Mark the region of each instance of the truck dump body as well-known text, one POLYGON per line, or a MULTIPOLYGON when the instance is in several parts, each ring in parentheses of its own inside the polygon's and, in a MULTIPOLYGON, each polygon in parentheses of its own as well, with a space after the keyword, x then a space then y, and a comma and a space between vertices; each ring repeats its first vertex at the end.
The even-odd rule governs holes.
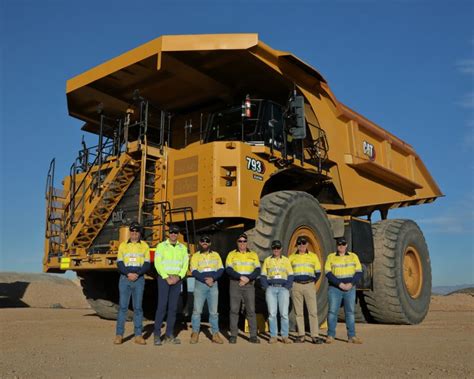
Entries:
MULTIPOLYGON (((191 115, 195 112, 212 111, 240 101, 247 94, 284 103, 295 85, 305 96, 306 104, 313 112, 307 112, 307 119, 325 131, 329 145, 328 160, 334 164, 327 166, 327 175, 331 178, 340 200, 336 203, 322 201, 326 210, 339 214, 363 215, 372 209, 387 209, 433 201, 442 194, 421 160, 412 147, 339 102, 333 94, 324 78, 314 69, 291 54, 272 49, 260 41, 257 34, 162 36, 67 81, 68 108, 71 115, 85 121, 84 130, 98 133, 97 105, 101 103, 108 114, 121 114, 129 105, 135 89, 140 88, 140 95, 170 112, 191 115)), ((178 140, 181 131, 172 131, 178 140)))

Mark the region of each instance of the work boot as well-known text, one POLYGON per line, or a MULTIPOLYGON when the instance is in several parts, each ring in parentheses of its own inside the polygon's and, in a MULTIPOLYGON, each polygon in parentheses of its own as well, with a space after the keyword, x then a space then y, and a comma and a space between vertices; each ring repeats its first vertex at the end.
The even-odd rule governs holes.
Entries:
POLYGON ((162 342, 159 336, 155 337, 154 338, 154 345, 157 346, 161 346, 162 344, 162 342))
POLYGON ((219 333, 216 333, 212 335, 212 342, 218 344, 223 344, 224 342, 220 336, 219 333))
POLYGON ((177 338, 173 336, 165 336, 163 340, 163 343, 174 344, 181 344, 181 341, 177 338))
POLYGON ((236 344, 237 342, 237 337, 235 336, 231 336, 229 339, 229 343, 232 344, 236 344))
POLYGON ((190 342, 190 344, 197 344, 199 340, 199 333, 197 332, 192 332, 190 342))
POLYGON ((269 341, 268 342, 269 344, 273 344, 278 343, 278 339, 275 337, 270 337, 269 341))
POLYGON ((249 340, 249 342, 255 344, 259 344, 260 342, 260 341, 255 335, 254 337, 250 337, 249 340))
POLYGON ((312 337, 312 343, 315 344, 323 344, 324 342, 324 340, 318 337, 312 337))
POLYGON ((362 340, 360 338, 353 336, 355 337, 351 337, 348 339, 348 343, 357 344, 362 344, 362 340))
POLYGON ((123 343, 123 337, 120 335, 116 335, 114 340, 113 343, 117 345, 119 345, 123 343))
POLYGON ((137 344, 142 345, 146 345, 146 342, 142 336, 135 336, 134 341, 137 344))
POLYGON ((334 337, 328 336, 326 339, 325 343, 327 344, 331 344, 335 341, 334 337))
POLYGON ((293 343, 291 339, 287 337, 283 337, 282 340, 283 343, 286 344, 291 344, 293 343))
POLYGON ((297 343, 304 343, 305 341, 305 337, 303 336, 300 336, 296 337, 296 338, 294 342, 297 343))

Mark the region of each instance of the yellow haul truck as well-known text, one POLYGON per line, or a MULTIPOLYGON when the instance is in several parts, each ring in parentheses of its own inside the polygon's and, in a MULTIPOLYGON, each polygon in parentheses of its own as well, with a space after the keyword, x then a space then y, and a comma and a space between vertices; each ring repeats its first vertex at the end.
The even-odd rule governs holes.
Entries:
MULTIPOLYGON (((317 253, 322 261, 335 249, 334 237, 345 236, 351 250, 357 252, 364 268, 363 278, 358 285, 358 318, 388 323, 413 324, 421 322, 428 311, 431 289, 431 273, 429 252, 420 228, 412 220, 387 218, 390 209, 432 202, 443 194, 412 147, 338 101, 322 74, 290 53, 273 49, 259 40, 257 34, 162 36, 78 75, 67 82, 67 102, 70 115, 85 122, 81 130, 97 135, 97 146, 87 147, 84 141, 60 188, 54 188, 54 159, 48 173, 46 189, 46 228, 43 267, 46 272, 75 271, 81 279, 84 292, 98 314, 106 318, 115 318, 118 300, 116 260, 119 242, 127 240, 127 226, 133 221, 142 222, 146 241, 153 247, 165 237, 170 222, 180 225, 192 254, 198 233, 211 233, 215 250, 225 253, 234 247, 236 238, 243 230, 249 234, 251 245, 263 259, 269 252, 272 239, 282 239, 286 253, 294 253, 297 236, 304 235, 309 238, 311 250, 317 253), (381 221, 370 223, 373 212, 379 212, 381 221)), ((147 274, 144 305, 152 317, 156 301, 155 272, 147 274)), ((320 320, 325 319, 327 312, 327 281, 322 277, 317 288, 320 320)))

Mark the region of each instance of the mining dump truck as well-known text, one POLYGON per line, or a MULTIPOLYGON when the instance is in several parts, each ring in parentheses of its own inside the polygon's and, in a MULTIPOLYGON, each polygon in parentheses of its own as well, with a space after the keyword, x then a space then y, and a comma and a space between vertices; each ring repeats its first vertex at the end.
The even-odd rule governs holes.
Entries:
MULTIPOLYGON (((56 188, 54 158, 49 168, 46 186, 46 225, 43 267, 45 272, 62 273, 71 269, 80 277, 85 295, 100 317, 114 318, 117 312, 118 297, 116 260, 119 243, 128 239, 127 226, 134 220, 144 225, 144 238, 152 248, 165 238, 171 222, 181 227, 183 240, 193 254, 198 233, 212 234, 213 248, 224 255, 235 246, 236 237, 243 231, 248 233, 251 246, 262 259, 269 254, 271 240, 280 239, 287 254, 294 253, 296 239, 304 234, 322 262, 335 248, 335 237, 345 236, 352 251, 357 252, 363 266, 363 277, 358 285, 357 310, 359 319, 383 323, 414 324, 421 322, 427 313, 431 291, 431 273, 429 252, 421 230, 413 220, 388 218, 391 209, 430 203, 443 195, 420 158, 411 146, 337 100, 324 77, 311 66, 290 53, 276 50, 260 41, 257 34, 220 34, 162 36, 95 67, 67 81, 66 91, 69 114, 84 122, 82 130, 95 136, 93 147, 82 140, 68 174, 56 188), (374 213, 380 221, 371 223, 374 213)), ((155 270, 146 275, 144 309, 152 314, 156 301, 155 270)), ((316 283, 320 321, 327 315, 327 281, 324 277, 316 283)))

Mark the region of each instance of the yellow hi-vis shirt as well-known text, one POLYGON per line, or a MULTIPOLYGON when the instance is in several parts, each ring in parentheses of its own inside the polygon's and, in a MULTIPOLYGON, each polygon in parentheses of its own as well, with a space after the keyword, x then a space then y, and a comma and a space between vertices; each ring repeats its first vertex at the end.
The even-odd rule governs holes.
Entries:
POLYGON ((311 252, 301 254, 299 253, 295 253, 289 256, 289 259, 292 266, 295 277, 308 277, 315 278, 317 274, 321 273, 321 265, 318 257, 315 253, 311 252))
POLYGON ((290 261, 286 256, 282 256, 278 258, 272 256, 268 256, 263 262, 261 275, 266 277, 270 280, 274 280, 278 279, 287 280, 289 275, 293 275, 293 270, 290 261))
POLYGON ((146 262, 150 262, 150 255, 149 248, 148 244, 144 241, 134 242, 128 241, 130 242, 123 242, 120 244, 117 256, 117 262, 122 261, 126 267, 141 267, 146 262))
POLYGON ((211 251, 208 253, 201 252, 197 252, 192 255, 190 264, 191 272, 195 270, 201 273, 212 272, 216 272, 220 269, 224 269, 220 255, 215 251, 211 251))
POLYGON ((338 279, 342 279, 351 278, 358 272, 362 272, 362 268, 358 257, 355 253, 347 252, 341 256, 337 253, 331 253, 327 258, 325 265, 325 270, 326 274, 331 273, 338 279))
POLYGON ((252 273, 255 269, 260 267, 260 262, 257 253, 253 251, 243 252, 243 253, 236 250, 232 250, 228 255, 226 261, 226 267, 230 267, 239 274, 244 275, 248 275, 252 273))
POLYGON ((155 252, 154 265, 159 275, 164 279, 168 278, 169 275, 177 275, 182 279, 186 274, 189 263, 187 248, 182 244, 178 240, 174 246, 170 243, 169 239, 158 244, 155 252))

